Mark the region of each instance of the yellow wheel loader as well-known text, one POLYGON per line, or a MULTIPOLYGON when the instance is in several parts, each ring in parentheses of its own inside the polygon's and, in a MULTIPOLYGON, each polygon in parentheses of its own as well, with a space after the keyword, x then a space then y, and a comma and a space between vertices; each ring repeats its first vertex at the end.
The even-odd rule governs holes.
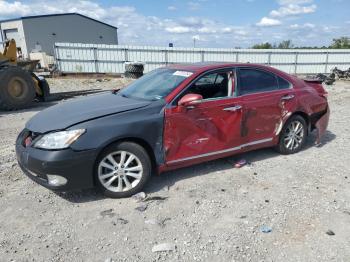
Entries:
POLYGON ((38 62, 39 61, 21 61, 17 59, 17 49, 15 40, 6 41, 4 45, 4 50, 2 54, 0 51, 0 110, 12 110, 21 109, 30 106, 34 101, 36 99, 43 101, 47 99, 50 93, 49 86, 45 79, 37 76, 32 72, 38 62))

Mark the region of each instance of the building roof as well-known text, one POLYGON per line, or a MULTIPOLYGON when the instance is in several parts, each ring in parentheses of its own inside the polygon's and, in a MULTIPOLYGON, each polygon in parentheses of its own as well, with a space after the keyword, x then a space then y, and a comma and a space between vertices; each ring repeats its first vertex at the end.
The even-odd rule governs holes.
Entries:
POLYGON ((8 19, 4 20, 0 20, 0 23, 14 21, 29 19, 47 17, 61 16, 70 15, 75 15, 91 20, 102 24, 113 28, 118 29, 117 27, 111 25, 98 20, 92 18, 78 13, 61 13, 59 14, 51 14, 43 15, 29 16, 25 16, 17 18, 8 19))

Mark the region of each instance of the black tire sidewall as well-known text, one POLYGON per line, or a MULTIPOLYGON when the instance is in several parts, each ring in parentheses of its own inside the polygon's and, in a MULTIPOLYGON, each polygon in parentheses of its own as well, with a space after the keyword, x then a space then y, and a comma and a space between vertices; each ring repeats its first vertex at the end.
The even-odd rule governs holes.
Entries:
POLYGON ((143 74, 144 73, 137 73, 129 72, 125 72, 125 77, 128 78, 136 79, 140 78, 143 74))
POLYGON ((34 101, 35 95, 35 91, 34 82, 30 73, 18 67, 9 66, 0 70, 0 108, 7 110, 12 110, 24 108, 30 105, 34 101), (26 84, 25 89, 25 97, 18 99, 14 98, 9 94, 8 89, 8 85, 13 77, 18 77, 22 79, 26 84))
POLYGON ((141 64, 125 64, 125 72, 136 73, 143 73, 144 69, 144 66, 141 64))
POLYGON ((41 101, 45 102, 49 100, 50 92, 50 88, 48 83, 46 79, 40 79, 39 81, 39 85, 41 89, 42 93, 42 96, 39 97, 40 101, 41 101))
POLYGON ((109 146, 101 152, 96 161, 94 172, 94 176, 95 182, 98 188, 105 196, 113 198, 122 198, 129 197, 137 193, 142 189, 149 179, 151 175, 152 170, 152 166, 150 158, 148 154, 144 148, 138 144, 131 142, 119 142, 121 143, 116 143, 109 146), (101 160, 106 156, 111 153, 117 151, 126 151, 131 153, 138 157, 142 165, 143 169, 143 174, 141 179, 137 186, 128 191, 124 192, 114 192, 107 189, 102 185, 98 177, 98 166, 101 160))
POLYGON ((298 152, 302 149, 305 144, 307 137, 307 124, 305 120, 302 116, 298 115, 292 115, 287 121, 283 127, 280 135, 279 142, 277 149, 281 154, 293 154, 298 152), (297 148, 292 150, 287 148, 285 145, 283 140, 287 129, 291 122, 293 122, 294 121, 299 121, 303 126, 304 130, 304 134, 303 139, 301 143, 297 148))

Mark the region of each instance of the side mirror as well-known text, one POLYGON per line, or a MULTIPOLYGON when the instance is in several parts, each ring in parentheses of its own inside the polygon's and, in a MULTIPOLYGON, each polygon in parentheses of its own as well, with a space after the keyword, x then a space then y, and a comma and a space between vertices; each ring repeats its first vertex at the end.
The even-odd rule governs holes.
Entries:
POLYGON ((191 93, 182 97, 178 103, 179 106, 192 106, 201 102, 203 98, 202 95, 197 94, 193 94, 191 93))

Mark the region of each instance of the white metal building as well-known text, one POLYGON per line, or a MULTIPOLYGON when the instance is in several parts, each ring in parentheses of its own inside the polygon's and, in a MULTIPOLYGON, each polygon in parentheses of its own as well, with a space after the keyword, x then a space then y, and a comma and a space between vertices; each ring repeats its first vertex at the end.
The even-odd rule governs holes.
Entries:
POLYGON ((29 16, 0 21, 0 42, 1 42, 7 39, 15 39, 18 47, 20 48, 24 58, 28 58, 30 52, 35 51, 43 51, 50 55, 54 55, 54 43, 57 42, 83 43, 104 44, 118 44, 117 27, 105 23, 77 13, 66 13, 62 14, 58 14, 35 16, 29 16))

